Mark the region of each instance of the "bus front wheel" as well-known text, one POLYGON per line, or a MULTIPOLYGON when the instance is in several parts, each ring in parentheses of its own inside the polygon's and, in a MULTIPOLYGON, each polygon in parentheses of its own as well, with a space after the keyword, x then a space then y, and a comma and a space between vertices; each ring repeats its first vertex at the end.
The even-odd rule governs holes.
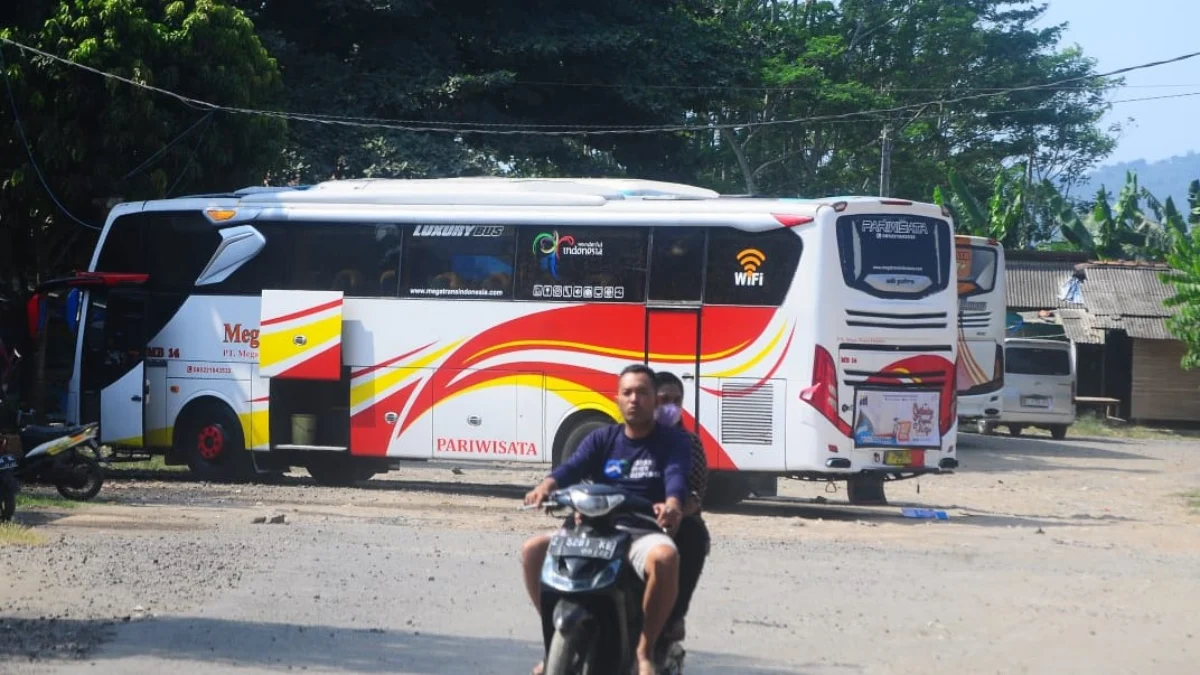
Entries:
POLYGON ((246 448, 241 425, 236 415, 224 403, 212 402, 202 402, 188 411, 175 439, 176 445, 186 459, 191 472, 201 480, 211 482, 234 482, 248 480, 254 475, 253 460, 246 448))

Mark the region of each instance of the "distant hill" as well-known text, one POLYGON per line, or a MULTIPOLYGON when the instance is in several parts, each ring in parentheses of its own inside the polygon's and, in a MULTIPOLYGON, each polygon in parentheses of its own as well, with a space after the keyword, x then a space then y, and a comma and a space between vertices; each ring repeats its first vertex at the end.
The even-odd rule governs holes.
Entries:
POLYGON ((1200 154, 1191 151, 1188 154, 1154 162, 1139 160, 1101 167, 1093 172, 1086 183, 1072 189, 1070 196, 1076 198, 1091 198, 1102 184, 1108 189, 1114 199, 1125 182, 1126 172, 1132 170, 1138 175, 1139 184, 1164 202, 1169 195, 1181 210, 1185 209, 1187 204, 1187 189, 1191 181, 1200 179, 1200 154))

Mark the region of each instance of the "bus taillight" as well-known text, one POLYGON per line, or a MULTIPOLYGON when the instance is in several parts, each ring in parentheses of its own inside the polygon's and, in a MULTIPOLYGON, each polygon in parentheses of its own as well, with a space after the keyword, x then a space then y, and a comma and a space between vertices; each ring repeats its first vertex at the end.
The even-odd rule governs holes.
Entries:
POLYGON ((800 399, 811 405, 827 419, 837 427, 840 432, 847 436, 851 433, 850 426, 840 418, 838 411, 839 403, 837 375, 836 365, 831 354, 819 344, 815 348, 812 385, 801 392, 800 399))
POLYGON ((996 350, 995 367, 993 380, 997 382, 1003 382, 1004 370, 1004 345, 997 345, 996 350))

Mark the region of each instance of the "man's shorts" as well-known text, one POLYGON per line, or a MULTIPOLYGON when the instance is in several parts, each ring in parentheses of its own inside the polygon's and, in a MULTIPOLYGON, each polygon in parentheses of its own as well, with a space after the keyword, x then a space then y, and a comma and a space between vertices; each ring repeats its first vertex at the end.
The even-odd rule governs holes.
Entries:
MULTIPOLYGON (((658 546, 666 546, 677 553, 678 549, 673 539, 663 532, 628 528, 619 526, 618 528, 630 534, 632 539, 627 556, 628 561, 640 579, 645 582, 646 576, 645 572, 648 558, 651 551, 658 546)), ((551 538, 561 530, 555 530, 547 533, 551 538)))

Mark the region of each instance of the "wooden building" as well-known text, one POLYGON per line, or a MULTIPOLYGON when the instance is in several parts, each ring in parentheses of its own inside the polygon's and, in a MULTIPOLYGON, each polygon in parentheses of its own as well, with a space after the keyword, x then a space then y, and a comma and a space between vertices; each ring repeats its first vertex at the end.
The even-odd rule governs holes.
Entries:
POLYGON ((1011 312, 1039 313, 1061 324, 1067 337, 1076 342, 1079 359, 1078 395, 1109 397, 1121 400, 1118 416, 1143 422, 1200 422, 1200 371, 1184 371, 1180 365, 1185 346, 1167 330, 1166 321, 1175 311, 1162 303, 1174 293, 1160 278, 1170 268, 1160 264, 1132 262, 1095 262, 1080 254, 1007 251, 1007 304, 1011 312))

